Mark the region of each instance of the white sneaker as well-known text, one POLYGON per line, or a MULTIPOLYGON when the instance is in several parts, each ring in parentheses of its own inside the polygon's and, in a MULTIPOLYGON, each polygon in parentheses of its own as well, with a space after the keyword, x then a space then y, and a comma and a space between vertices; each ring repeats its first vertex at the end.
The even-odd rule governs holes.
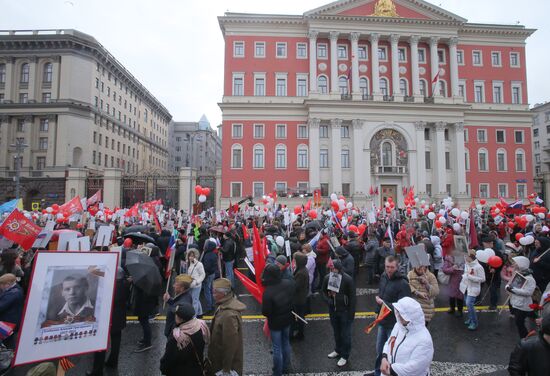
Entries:
POLYGON ((347 364, 347 360, 343 358, 340 358, 337 363, 338 366, 341 367, 345 366, 347 364))
POLYGON ((328 358, 333 359, 337 357, 338 357, 339 354, 335 351, 331 352, 329 355, 328 353, 328 358))

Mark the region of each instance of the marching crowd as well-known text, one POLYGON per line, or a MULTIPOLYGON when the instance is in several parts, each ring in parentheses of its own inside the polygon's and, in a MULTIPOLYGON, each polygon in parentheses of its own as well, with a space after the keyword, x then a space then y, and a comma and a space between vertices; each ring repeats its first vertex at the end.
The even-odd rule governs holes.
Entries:
MULTIPOLYGON (((129 311, 137 316, 144 334, 134 351, 143 352, 152 348, 151 319, 166 307, 166 348, 160 363, 161 373, 167 375, 242 375, 244 366, 242 314, 246 307, 238 298, 234 288, 243 278, 262 288, 258 299, 261 303, 262 314, 267 318, 264 332, 272 341, 273 375, 279 376, 291 370, 291 340, 302 340, 307 333, 304 323, 313 299, 322 299, 327 305, 334 338, 334 348, 326 353, 340 368, 347 364, 351 350, 352 326, 356 311, 356 284, 365 274, 367 285, 379 285, 375 298, 378 316, 367 330, 377 329, 376 360, 373 375, 423 376, 428 374, 434 351, 429 328, 435 309, 435 300, 444 290, 449 300, 449 315, 464 318, 466 330, 475 331, 480 325, 475 307, 489 294, 490 309, 502 309, 499 303, 507 305, 517 327, 518 345, 511 354, 508 370, 511 375, 548 375, 550 356, 550 230, 545 217, 522 221, 511 215, 497 222, 491 215, 472 214, 468 221, 460 222, 447 213, 430 216, 421 213, 414 219, 404 210, 393 210, 391 215, 378 215, 373 222, 365 213, 354 212, 345 224, 323 211, 320 218, 297 212, 290 222, 281 207, 268 215, 249 216, 239 211, 224 218, 184 218, 176 239, 171 231, 147 225, 146 231, 152 242, 124 236, 124 225, 117 223, 113 240, 121 246, 122 266, 117 276, 110 334, 110 350, 107 359, 105 352, 95 353, 93 368, 87 375, 102 376, 104 367, 117 367, 122 334, 129 311), (124 265, 126 252, 145 249, 158 267, 159 274, 168 280, 166 293, 145 291, 134 284, 124 265), (265 265, 262 269, 253 248, 265 244, 265 265), (248 266, 248 273, 240 273, 236 266, 248 266), (457 236, 466 240, 466 249, 458 243, 457 236), (209 325, 203 320, 203 316, 213 316, 209 325), (418 256, 413 257, 411 247, 415 248, 418 256), (506 298, 500 296, 503 284, 506 298)), ((13 349, 32 267, 34 250, 22 253, 16 245, 0 253, 0 321, 16 324, 14 334, 4 339, 4 346, 13 349)), ((172 218, 165 216, 163 225, 172 218)))

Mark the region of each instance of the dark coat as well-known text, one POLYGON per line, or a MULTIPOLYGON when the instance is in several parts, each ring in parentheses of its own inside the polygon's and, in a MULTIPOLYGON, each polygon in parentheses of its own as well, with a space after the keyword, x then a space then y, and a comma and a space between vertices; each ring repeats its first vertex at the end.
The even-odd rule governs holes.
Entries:
POLYGON ((357 238, 358 237, 350 237, 350 241, 345 245, 346 250, 350 253, 354 260, 354 265, 356 271, 359 267, 360 262, 362 258, 363 250, 363 249, 360 243, 357 238))
POLYGON ((202 257, 202 262, 204 269, 206 275, 209 275, 214 274, 218 272, 218 258, 217 254, 213 251, 208 249, 205 249, 205 250, 202 257))
POLYGON ((537 285, 543 292, 550 281, 550 252, 548 252, 543 256, 535 264, 534 259, 542 255, 546 250, 550 248, 550 239, 543 237, 538 237, 537 240, 541 243, 541 247, 535 250, 533 257, 531 259, 531 269, 537 285))
POLYGON ((547 376, 550 368, 550 344, 545 341, 541 332, 538 335, 522 339, 511 354, 508 369, 510 376, 523 376, 527 375, 532 376, 547 376))
POLYGON ((282 279, 280 269, 275 265, 270 264, 265 267, 262 277, 262 282, 265 287, 262 300, 262 313, 268 320, 268 325, 271 330, 281 330, 291 325, 293 321, 293 316, 291 312, 293 307, 293 299, 295 290, 294 281, 287 279, 282 279))
POLYGON ((170 231, 166 230, 162 230, 161 234, 160 235, 156 240, 156 244, 159 248, 162 255, 165 255, 170 242, 171 235, 170 231))
POLYGON ((237 247, 235 241, 230 237, 229 237, 224 240, 222 247, 222 253, 223 261, 226 262, 234 261, 236 257, 237 247))
POLYGON ((142 290, 134 284, 133 288, 135 296, 135 304, 134 313, 139 317, 147 317, 155 313, 158 302, 158 297, 153 295, 149 295, 142 290))
MULTIPOLYGON (((407 278, 396 271, 390 279, 385 272, 381 275, 379 287, 379 292, 378 296, 387 304, 389 308, 393 310, 393 303, 404 297, 411 295, 410 287, 407 278)), ((392 329, 396 322, 395 315, 391 314, 384 319, 379 323, 385 328, 392 329)), ((377 309, 377 313, 380 311, 380 305, 377 309)))
POLYGON ((353 278, 354 278, 355 268, 355 261, 354 259, 345 248, 340 246, 336 248, 336 253, 338 257, 341 261, 342 263, 343 271, 353 278))
POLYGON ((328 284, 330 273, 325 276, 322 287, 322 295, 325 301, 328 303, 330 311, 344 312, 348 312, 351 321, 355 315, 355 308, 356 296, 354 283, 352 278, 347 273, 343 272, 342 275, 342 279, 339 291, 333 296, 329 296, 328 284))
POLYGON ((129 289, 130 283, 124 278, 122 279, 117 279, 115 283, 115 295, 114 293, 110 333, 119 332, 123 330, 126 326, 126 305, 129 293, 129 289))
POLYGON ((294 300, 293 302, 295 306, 305 305, 307 301, 307 297, 309 292, 309 274, 306 268, 307 260, 307 256, 297 252, 295 257, 296 263, 296 270, 294 271, 295 291, 294 300))
POLYGON ((191 336, 192 343, 190 343, 184 348, 180 350, 177 346, 177 342, 171 334, 167 342, 165 352, 160 361, 160 370, 163 375, 172 376, 178 376, 182 375, 191 376, 203 376, 202 366, 205 343, 201 329, 191 336))
POLYGON ((13 286, 4 291, 0 293, 0 321, 4 321, 15 324, 18 326, 20 322, 24 303, 24 299, 23 292, 20 286, 15 283, 13 286))
POLYGON ((169 299, 166 303, 167 307, 164 334, 168 338, 171 334, 172 330, 175 326, 175 315, 173 311, 174 307, 183 303, 187 303, 193 306, 193 302, 191 294, 191 290, 187 290, 181 294, 169 299))

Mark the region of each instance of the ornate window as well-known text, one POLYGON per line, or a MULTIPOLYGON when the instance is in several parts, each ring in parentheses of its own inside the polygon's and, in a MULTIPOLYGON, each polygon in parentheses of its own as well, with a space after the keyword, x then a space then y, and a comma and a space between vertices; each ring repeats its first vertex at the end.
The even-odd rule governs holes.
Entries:
POLYGON ((23 83, 28 83, 29 81, 29 77, 30 67, 28 63, 24 63, 23 65, 22 63, 20 74, 20 82, 23 83))
POLYGON ((53 67, 52 63, 46 63, 43 68, 43 82, 46 83, 51 83, 52 81, 53 71, 53 67))
POLYGON ((264 149, 263 145, 256 145, 255 144, 253 154, 254 152, 253 163, 253 168, 258 169, 263 169, 264 167, 264 149))
POLYGON ((328 86, 327 77, 322 75, 318 77, 318 87, 319 93, 323 94, 327 94, 328 92, 328 86))
POLYGON ((391 143, 392 142, 386 141, 382 143, 381 150, 381 157, 382 165, 385 166, 392 166, 393 164, 393 147, 391 143))

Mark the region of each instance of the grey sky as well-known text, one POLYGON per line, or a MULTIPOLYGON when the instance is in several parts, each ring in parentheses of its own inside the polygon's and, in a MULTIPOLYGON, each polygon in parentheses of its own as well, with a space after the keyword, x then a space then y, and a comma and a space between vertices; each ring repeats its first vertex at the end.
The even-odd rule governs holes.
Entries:
MULTIPOLYGON (((289 14, 299 14, 331 2, 330 0, 282 0, 274 1, 228 0, 204 0, 200 1, 180 0, 0 0, 0 29, 28 29, 73 28, 92 35, 103 45, 168 108, 176 121, 198 121, 204 112, 214 128, 221 122, 221 112, 216 104, 221 100, 223 89, 223 39, 216 17, 227 11, 236 12, 289 14)), ((527 66, 529 101, 531 105, 550 100, 550 74, 546 71, 550 56, 550 28, 547 17, 550 13, 550 0, 432 0, 431 2, 467 19, 471 22, 514 24, 518 21, 527 27, 539 29, 527 42, 527 66)))

